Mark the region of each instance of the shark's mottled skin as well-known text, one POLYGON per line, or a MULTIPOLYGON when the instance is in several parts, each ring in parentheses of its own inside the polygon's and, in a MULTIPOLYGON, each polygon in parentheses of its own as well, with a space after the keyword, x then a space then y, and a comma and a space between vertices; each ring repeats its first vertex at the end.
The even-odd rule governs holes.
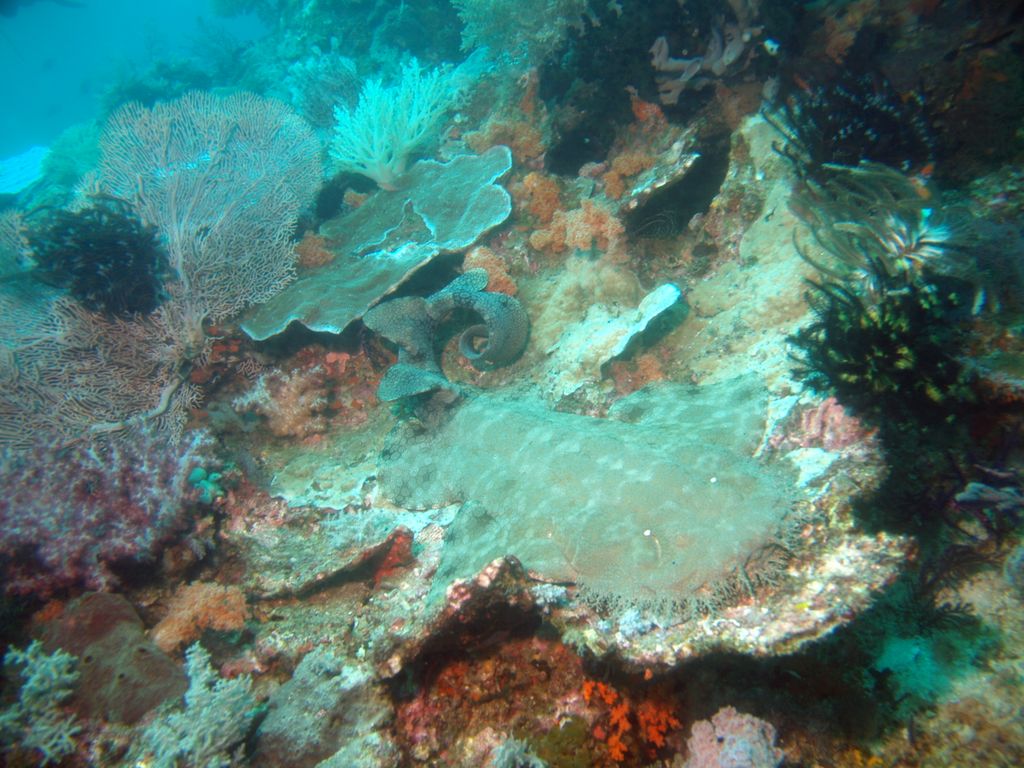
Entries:
POLYGON ((483 321, 465 330, 460 338, 460 350, 476 367, 504 365, 516 359, 525 347, 529 333, 529 318, 519 301, 509 295, 486 292, 487 274, 484 269, 472 269, 461 275, 444 288, 427 298, 409 297, 383 302, 366 313, 363 320, 368 327, 399 345, 399 359, 382 380, 378 393, 381 400, 388 401, 440 388, 451 388, 438 363, 434 349, 435 330, 453 310, 464 309, 476 313, 483 321))
POLYGON ((460 337, 460 352, 477 366, 484 362, 493 365, 504 365, 514 360, 523 352, 529 334, 529 319, 520 302, 507 294, 485 292, 487 273, 482 268, 468 271, 428 299, 428 312, 438 321, 455 309, 467 309, 479 315, 483 322, 469 327, 460 337))

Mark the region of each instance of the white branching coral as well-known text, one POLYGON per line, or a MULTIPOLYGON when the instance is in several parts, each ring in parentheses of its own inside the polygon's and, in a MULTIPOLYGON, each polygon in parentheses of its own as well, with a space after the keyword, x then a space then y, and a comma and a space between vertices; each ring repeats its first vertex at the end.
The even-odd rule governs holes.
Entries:
POLYGON ((74 737, 80 729, 73 716, 64 711, 60 704, 71 695, 79 675, 76 669, 77 658, 60 650, 46 654, 37 640, 23 650, 11 648, 4 657, 5 665, 22 667, 20 674, 23 681, 17 702, 0 712, 0 735, 4 743, 38 751, 41 755, 43 766, 75 752, 74 737))
POLYGON ((355 107, 338 106, 334 109, 336 125, 329 151, 340 170, 351 171, 372 178, 382 189, 393 190, 397 188, 398 179, 405 173, 410 154, 435 137, 441 121, 459 96, 459 88, 453 75, 441 69, 425 70, 413 59, 403 67, 399 83, 385 87, 380 79, 366 80, 355 107))
POLYGON ((232 764, 231 753, 244 739, 252 724, 255 702, 251 692, 251 679, 248 675, 229 680, 220 678, 211 665, 209 653, 197 642, 186 650, 186 669, 189 679, 189 689, 185 692, 185 710, 168 712, 151 723, 140 737, 139 751, 148 757, 151 768, 179 768, 186 765, 192 768, 226 768, 232 764))

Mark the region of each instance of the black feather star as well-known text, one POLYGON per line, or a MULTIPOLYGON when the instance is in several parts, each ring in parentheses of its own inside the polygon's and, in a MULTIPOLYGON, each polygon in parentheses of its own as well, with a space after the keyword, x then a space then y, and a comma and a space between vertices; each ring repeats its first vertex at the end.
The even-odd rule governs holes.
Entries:
POLYGON ((36 267, 35 274, 43 281, 69 290, 70 294, 88 309, 117 317, 148 314, 159 306, 163 298, 163 282, 168 272, 168 262, 155 228, 146 226, 122 200, 102 199, 90 207, 77 211, 59 211, 49 215, 41 226, 29 233, 28 237, 36 267))

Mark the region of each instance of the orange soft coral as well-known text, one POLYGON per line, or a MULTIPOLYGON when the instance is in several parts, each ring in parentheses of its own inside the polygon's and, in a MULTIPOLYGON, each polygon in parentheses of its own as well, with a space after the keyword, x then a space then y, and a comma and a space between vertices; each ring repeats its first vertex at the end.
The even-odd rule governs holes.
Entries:
POLYGON ((632 87, 625 88, 629 94, 631 103, 631 109, 634 116, 638 123, 649 125, 658 125, 663 124, 666 120, 663 112, 661 108, 658 104, 646 101, 641 99, 636 88, 632 87))
POLYGON ((172 652, 196 639, 207 629, 226 631, 241 629, 248 615, 245 596, 237 586, 224 586, 209 582, 195 582, 179 587, 171 599, 166 616, 152 629, 152 639, 164 652, 172 652))
POLYGON ((484 246, 479 246, 474 248, 466 255, 463 266, 465 270, 476 268, 484 268, 488 274, 487 291, 503 293, 514 296, 519 290, 514 280, 509 274, 505 261, 492 250, 484 246))
POLYGON ((609 684, 585 679, 582 686, 583 698, 587 705, 596 708, 598 712, 591 733, 594 739, 604 744, 609 758, 615 762, 624 762, 631 747, 635 750, 643 748, 651 758, 666 745, 666 733, 680 727, 680 721, 673 715, 671 702, 661 695, 649 690, 648 695, 639 705, 634 706, 634 700, 627 694, 622 694, 609 684))
POLYGON ((653 382, 664 380, 666 375, 662 362, 656 354, 650 352, 637 355, 634 359, 612 361, 609 367, 611 377, 617 393, 621 395, 629 394, 636 391, 653 382))
POLYGON ((608 710, 606 719, 603 715, 601 721, 595 725, 591 732, 595 739, 604 743, 610 759, 616 763, 625 760, 628 750, 624 737, 632 728, 630 717, 630 705, 613 686, 605 683, 585 680, 582 687, 582 692, 585 702, 590 704, 592 699, 596 705, 600 701, 608 710))
POLYGON ((622 257, 625 251, 624 226, 609 208, 591 200, 584 200, 579 208, 567 212, 557 211, 549 227, 535 231, 530 237, 530 245, 537 250, 552 253, 561 253, 568 249, 584 252, 589 252, 595 249, 608 253, 614 259, 622 257))
POLYGON ((681 724, 674 716, 670 707, 664 702, 649 699, 644 701, 637 707, 636 716, 641 738, 658 748, 665 746, 665 736, 668 731, 679 728, 681 724))
POLYGON ((560 190, 553 176, 534 171, 527 174, 523 179, 521 183, 513 187, 513 193, 516 199, 517 206, 523 208, 541 224, 549 224, 555 215, 561 208, 560 190))
POLYGON ((605 186, 605 194, 612 199, 619 199, 625 192, 625 179, 646 170, 654 165, 654 158, 646 154, 637 152, 627 152, 617 156, 612 162, 611 169, 604 174, 603 179, 605 186))

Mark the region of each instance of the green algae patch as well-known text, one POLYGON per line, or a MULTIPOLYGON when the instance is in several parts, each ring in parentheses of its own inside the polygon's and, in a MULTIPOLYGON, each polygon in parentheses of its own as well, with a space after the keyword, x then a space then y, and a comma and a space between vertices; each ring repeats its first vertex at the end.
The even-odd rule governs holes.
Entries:
POLYGON ((576 582, 592 602, 622 607, 635 604, 700 610, 715 605, 742 585, 752 587, 772 575, 774 556, 791 525, 795 481, 784 468, 754 457, 762 437, 765 394, 757 378, 746 377, 699 388, 668 384, 643 391, 621 401, 606 420, 552 411, 536 400, 480 396, 458 405, 441 425, 414 435, 410 429, 394 433, 381 461, 380 480, 391 500, 410 509, 464 502, 449 532, 435 583, 435 598, 455 579, 471 577, 494 558, 511 554, 544 580, 576 582))

